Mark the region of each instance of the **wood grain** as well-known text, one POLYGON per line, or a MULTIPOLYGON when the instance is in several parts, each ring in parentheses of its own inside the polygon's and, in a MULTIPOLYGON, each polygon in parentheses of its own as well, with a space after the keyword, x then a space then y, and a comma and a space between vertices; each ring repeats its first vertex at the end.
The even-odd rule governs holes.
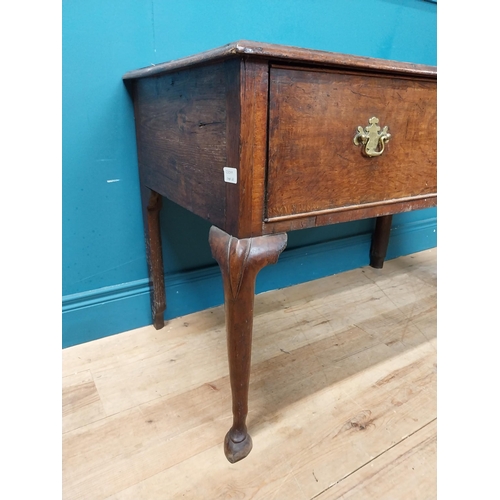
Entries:
POLYGON ((62 402, 63 432, 67 432, 92 422, 102 419, 106 416, 102 403, 90 370, 86 370, 66 375, 63 380, 62 402))
POLYGON ((367 267, 254 297, 254 331, 248 424, 254 440, 254 450, 244 461, 229 465, 222 453, 222 439, 231 422, 231 401, 224 330, 224 309, 220 307, 173 320, 160 332, 151 326, 63 350, 63 496, 64 500, 215 498, 267 499, 358 498, 435 498, 436 340, 436 250, 431 250, 385 262, 383 271, 367 267))
POLYGON ((308 69, 272 67, 270 73, 269 155, 267 201, 267 219, 272 222, 274 218, 303 215, 324 210, 361 208, 365 204, 377 204, 382 202, 404 200, 410 203, 412 196, 421 199, 437 193, 436 162, 436 81, 343 73, 331 71, 312 71, 308 69), (387 125, 392 136, 381 156, 369 158, 362 155, 361 148, 354 145, 353 140, 358 126, 365 127, 372 116, 379 118, 381 127, 387 125))
POLYGON ((268 61, 260 61, 250 58, 243 61, 242 66, 242 73, 243 79, 241 84, 240 95, 242 111, 242 119, 239 144, 240 158, 240 170, 242 174, 241 197, 238 214, 238 234, 234 235, 240 238, 260 235, 262 222, 264 215, 265 189, 267 158, 267 131, 268 109, 268 61))
POLYGON ((227 108, 228 112, 227 129, 227 151, 228 165, 237 169, 238 180, 237 184, 226 183, 226 216, 223 230, 238 238, 246 238, 260 235, 262 230, 261 226, 264 215, 265 181, 267 158, 267 124, 268 102, 268 65, 266 61, 258 61, 251 59, 226 61, 227 89, 227 108))
POLYGON ((156 329, 161 329, 164 325, 164 312, 166 308, 166 297, 164 281, 164 273, 162 250, 160 226, 160 212, 162 205, 162 196, 146 187, 142 181, 141 175, 141 192, 143 223, 145 238, 146 254, 148 266, 148 272, 151 290, 150 292, 151 304, 151 315, 153 324, 156 329))
POLYGON ((437 420, 433 420, 399 442, 397 446, 391 448, 345 478, 340 482, 316 497, 319 500, 331 500, 335 499, 350 500, 369 498, 373 500, 385 500, 391 498, 403 498, 407 500, 417 500, 437 498, 437 485, 435 469, 435 459, 437 451, 437 420))
POLYGON ((188 69, 178 73, 147 79, 141 79, 136 82, 135 99, 138 157, 141 180, 146 186, 214 224, 225 225, 225 184, 222 169, 227 166, 226 147, 226 71, 223 63, 214 65, 188 69))
POLYGON ((176 71, 181 68, 187 68, 234 57, 243 56, 260 57, 265 60, 270 59, 282 62, 298 62, 306 60, 312 65, 316 65, 356 69, 368 69, 382 73, 390 72, 411 75, 427 75, 432 76, 436 75, 436 67, 426 65, 343 54, 318 50, 244 40, 239 40, 214 49, 179 59, 127 72, 123 77, 125 81, 164 74, 176 71))
POLYGON ((388 203, 382 203, 366 204, 361 208, 346 208, 319 211, 305 216, 300 214, 296 216, 285 216, 281 218, 277 217, 271 222, 262 222, 262 228, 263 234, 269 234, 320 226, 362 219, 391 215, 397 213, 402 213, 430 207, 437 205, 437 196, 431 196, 420 199, 413 198, 411 201, 396 201, 388 203))
POLYGON ((170 199, 238 238, 244 238, 397 213, 436 205, 436 67, 254 42, 240 41, 200 54, 127 73, 123 78, 133 89, 136 119, 139 165, 146 186, 170 199), (392 136, 382 157, 366 158, 352 142, 358 126, 366 127, 371 116, 378 116, 382 126, 388 124, 392 136), (224 167, 236 168, 238 179, 236 184, 224 182, 224 167))
POLYGON ((287 242, 287 234, 270 235, 253 238, 238 239, 229 235, 213 225, 210 231, 209 240, 213 255, 219 264, 223 278, 224 292, 224 306, 226 314, 226 325, 233 414, 233 424, 226 436, 224 449, 226 456, 231 463, 237 462, 248 455, 252 448, 252 440, 247 430, 246 421, 248 410, 248 395, 250 375, 253 325, 253 309, 257 273, 265 266, 276 263, 287 242))

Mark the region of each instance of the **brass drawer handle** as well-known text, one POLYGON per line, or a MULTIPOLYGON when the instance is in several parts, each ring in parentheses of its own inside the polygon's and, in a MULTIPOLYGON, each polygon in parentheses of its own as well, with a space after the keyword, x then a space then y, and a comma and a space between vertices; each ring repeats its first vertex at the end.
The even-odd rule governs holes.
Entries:
POLYGON ((356 127, 358 131, 353 140, 355 145, 363 145, 362 150, 363 154, 370 157, 379 156, 384 152, 385 142, 389 141, 391 135, 388 131, 388 127, 384 126, 382 130, 378 124, 379 120, 376 116, 369 119, 369 125, 364 129, 360 126, 356 127))

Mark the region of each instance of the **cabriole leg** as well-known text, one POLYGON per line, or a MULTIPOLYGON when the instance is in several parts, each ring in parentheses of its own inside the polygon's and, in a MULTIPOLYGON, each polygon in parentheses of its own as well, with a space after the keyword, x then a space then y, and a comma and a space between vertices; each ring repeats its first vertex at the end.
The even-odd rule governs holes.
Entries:
POLYGON ((232 464, 247 456, 252 448, 252 441, 246 426, 246 419, 248 412, 248 394, 250 375, 255 280, 258 273, 266 265, 276 263, 280 254, 286 246, 288 236, 284 233, 243 239, 238 239, 213 226, 210 230, 209 241, 213 256, 219 264, 223 276, 229 369, 232 397, 233 425, 225 437, 224 450, 227 458, 232 464))

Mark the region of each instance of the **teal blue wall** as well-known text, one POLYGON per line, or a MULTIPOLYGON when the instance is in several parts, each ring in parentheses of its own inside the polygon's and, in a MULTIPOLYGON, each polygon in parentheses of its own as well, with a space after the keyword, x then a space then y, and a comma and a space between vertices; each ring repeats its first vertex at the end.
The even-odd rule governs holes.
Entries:
MULTIPOLYGON (((241 0, 237 1, 209 0, 63 0, 63 346, 68 346, 149 324, 149 303, 139 190, 132 104, 121 79, 126 71, 197 53, 240 39, 245 39, 434 65, 436 61, 436 5, 422 0, 241 0)), ((166 319, 222 303, 221 282, 207 243, 209 224, 165 200, 162 221, 168 309, 166 319)), ((258 291, 281 287, 368 264, 369 234, 373 227, 373 219, 333 226, 289 233, 289 245, 278 264, 265 269, 258 278, 258 291)), ((436 246, 436 210, 429 209, 395 216, 388 258, 436 246)))

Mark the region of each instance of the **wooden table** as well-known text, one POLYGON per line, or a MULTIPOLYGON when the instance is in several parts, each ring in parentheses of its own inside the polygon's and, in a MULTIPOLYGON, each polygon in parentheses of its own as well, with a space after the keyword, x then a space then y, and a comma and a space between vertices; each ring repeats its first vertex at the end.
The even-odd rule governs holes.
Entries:
POLYGON ((377 217, 370 253, 370 265, 381 269, 388 245, 392 214, 434 206, 437 199, 436 158, 436 67, 245 41, 240 41, 198 55, 129 72, 123 76, 134 102, 139 168, 149 272, 152 284, 152 315, 155 328, 163 328, 166 305, 159 219, 163 195, 212 223, 208 240, 223 276, 230 380, 233 404, 233 425, 226 435, 224 449, 230 463, 246 457, 253 446, 246 426, 250 372, 255 276, 265 265, 276 263, 287 242, 287 231, 367 218, 377 217))

